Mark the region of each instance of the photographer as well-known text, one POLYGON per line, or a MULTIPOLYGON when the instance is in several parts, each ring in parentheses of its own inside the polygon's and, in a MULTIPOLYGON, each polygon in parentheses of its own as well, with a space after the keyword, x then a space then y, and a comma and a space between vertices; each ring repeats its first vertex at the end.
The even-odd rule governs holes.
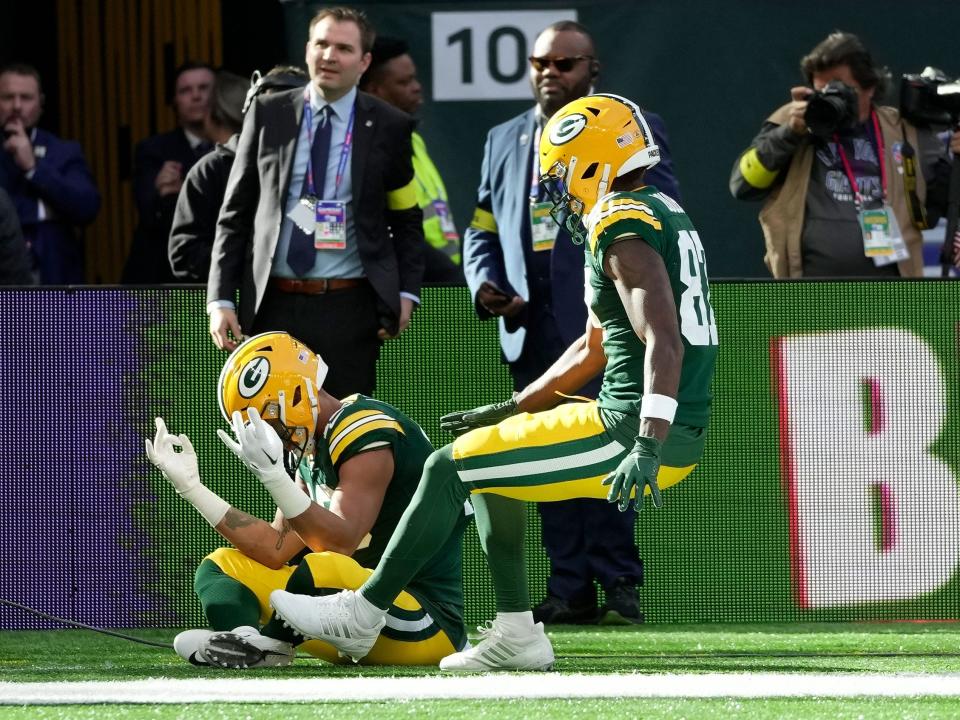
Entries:
MULTIPOLYGON (((737 199, 765 201, 759 217, 765 238, 767 266, 775 278, 858 276, 865 277, 914 277, 923 275, 921 224, 929 181, 941 182, 948 172, 944 148, 931 132, 919 131, 892 107, 875 105, 873 100, 882 93, 883 77, 860 40, 850 33, 833 32, 801 61, 801 68, 810 86, 791 88, 791 102, 778 109, 765 121, 760 133, 734 165, 729 187, 737 199)), ((960 133, 953 133, 952 146, 960 144, 960 133)), ((943 208, 930 208, 938 215, 943 208)))

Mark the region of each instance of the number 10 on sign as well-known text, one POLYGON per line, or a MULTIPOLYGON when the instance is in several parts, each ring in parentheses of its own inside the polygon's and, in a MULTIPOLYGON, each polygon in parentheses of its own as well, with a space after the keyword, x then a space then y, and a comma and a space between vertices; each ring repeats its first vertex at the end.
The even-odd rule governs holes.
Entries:
POLYGON ((550 24, 560 20, 576 20, 576 10, 497 12, 436 12, 431 16, 433 81, 434 101, 467 100, 533 99, 528 78, 528 58, 532 53, 537 35, 550 24))

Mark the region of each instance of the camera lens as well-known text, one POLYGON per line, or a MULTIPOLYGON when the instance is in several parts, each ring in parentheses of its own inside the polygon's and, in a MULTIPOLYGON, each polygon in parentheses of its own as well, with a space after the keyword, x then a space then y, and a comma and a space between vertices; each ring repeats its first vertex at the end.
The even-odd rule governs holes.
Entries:
POLYGON ((804 121, 812 133, 819 136, 828 136, 833 134, 842 124, 846 114, 846 105, 843 99, 837 96, 825 95, 818 93, 810 97, 804 117, 804 121))

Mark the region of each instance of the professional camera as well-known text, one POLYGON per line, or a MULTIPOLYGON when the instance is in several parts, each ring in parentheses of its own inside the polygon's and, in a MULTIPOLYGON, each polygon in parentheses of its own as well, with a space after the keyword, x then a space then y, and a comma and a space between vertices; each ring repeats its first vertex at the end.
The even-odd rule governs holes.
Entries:
POLYGON ((960 82, 950 80, 941 70, 928 66, 921 74, 907 74, 902 77, 900 102, 902 115, 916 125, 956 125, 960 116, 960 82))
POLYGON ((811 133, 820 137, 829 137, 838 131, 851 128, 855 125, 859 115, 859 106, 857 93, 855 89, 838 80, 833 80, 820 90, 809 96, 808 103, 804 116, 804 120, 811 133))

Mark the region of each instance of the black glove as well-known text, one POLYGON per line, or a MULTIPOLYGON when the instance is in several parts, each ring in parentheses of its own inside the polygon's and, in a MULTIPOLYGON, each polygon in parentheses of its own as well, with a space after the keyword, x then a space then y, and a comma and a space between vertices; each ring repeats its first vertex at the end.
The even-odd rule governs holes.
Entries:
POLYGON ((519 409, 513 396, 509 400, 465 411, 459 411, 445 415, 440 420, 440 426, 441 430, 447 431, 454 435, 458 436, 477 428, 494 425, 518 413, 519 409))

